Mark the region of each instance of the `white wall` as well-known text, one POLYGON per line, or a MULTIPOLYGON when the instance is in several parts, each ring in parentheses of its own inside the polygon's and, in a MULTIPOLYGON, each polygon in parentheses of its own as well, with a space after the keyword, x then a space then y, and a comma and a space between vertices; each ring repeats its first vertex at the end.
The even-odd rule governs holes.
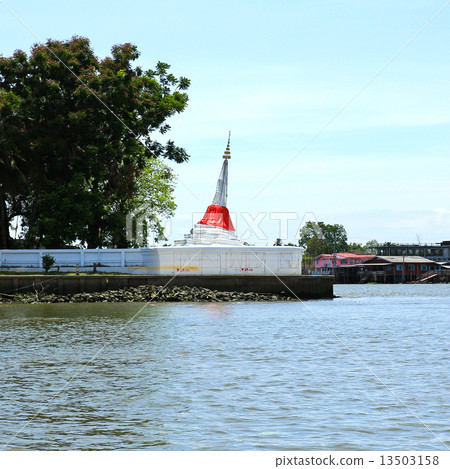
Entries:
POLYGON ((225 247, 221 246, 182 246, 178 247, 165 247, 134 249, 91 249, 81 250, 77 249, 55 250, 6 250, 0 251, 0 272, 42 272, 42 258, 46 253, 55 258, 55 263, 51 271, 74 272, 77 268, 82 272, 92 271, 95 263, 99 272, 114 272, 138 274, 173 275, 296 275, 301 273, 301 264, 303 249, 296 247, 258 247, 236 246, 225 247))

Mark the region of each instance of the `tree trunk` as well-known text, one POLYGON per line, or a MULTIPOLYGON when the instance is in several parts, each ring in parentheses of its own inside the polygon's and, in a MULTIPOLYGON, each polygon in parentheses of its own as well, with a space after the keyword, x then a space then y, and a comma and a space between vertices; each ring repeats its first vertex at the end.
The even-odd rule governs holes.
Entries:
POLYGON ((40 201, 40 193, 37 189, 32 200, 33 200, 32 204, 31 213, 27 221, 28 226, 26 232, 24 243, 27 249, 36 249, 40 248, 40 242, 41 234, 34 233, 34 227, 38 218, 38 208, 40 201))
POLYGON ((6 202, 4 194, 0 193, 0 245, 1 249, 8 249, 10 245, 9 240, 9 222, 7 214, 6 206, 6 202))

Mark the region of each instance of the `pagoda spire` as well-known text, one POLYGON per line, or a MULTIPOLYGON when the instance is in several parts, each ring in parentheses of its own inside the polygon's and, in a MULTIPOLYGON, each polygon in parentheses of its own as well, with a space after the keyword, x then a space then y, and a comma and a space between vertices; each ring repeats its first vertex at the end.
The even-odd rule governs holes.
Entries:
POLYGON ((230 148, 230 142, 231 130, 229 133, 227 146, 223 156, 224 160, 220 174, 217 182, 216 191, 212 203, 214 205, 218 205, 223 207, 227 207, 228 185, 228 161, 231 157, 230 148))
POLYGON ((230 144, 231 130, 229 133, 227 146, 223 156, 224 159, 221 171, 217 182, 215 194, 211 205, 209 205, 203 218, 200 220, 198 224, 216 226, 231 231, 235 231, 227 207, 228 185, 228 161, 231 157, 230 148, 230 144))
POLYGON ((223 156, 224 159, 228 159, 231 158, 230 147, 230 145, 231 131, 229 131, 228 141, 226 149, 223 156))

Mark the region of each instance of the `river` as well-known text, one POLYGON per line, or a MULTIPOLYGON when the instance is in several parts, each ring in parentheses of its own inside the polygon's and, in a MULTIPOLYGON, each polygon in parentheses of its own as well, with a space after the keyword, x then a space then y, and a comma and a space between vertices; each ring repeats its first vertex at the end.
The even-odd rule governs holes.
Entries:
POLYGON ((450 285, 335 285, 336 299, 304 302, 227 303, 82 304, 0 305, 0 447, 16 450, 424 450, 446 450, 450 445, 450 343, 450 285))

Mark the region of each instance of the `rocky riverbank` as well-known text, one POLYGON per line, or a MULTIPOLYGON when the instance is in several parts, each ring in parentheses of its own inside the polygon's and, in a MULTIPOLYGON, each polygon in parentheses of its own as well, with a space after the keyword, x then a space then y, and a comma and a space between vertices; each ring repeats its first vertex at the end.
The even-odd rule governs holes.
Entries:
POLYGON ((282 293, 278 294, 250 293, 220 291, 197 287, 189 287, 169 286, 165 288, 151 285, 135 288, 127 288, 119 290, 111 290, 102 292, 86 293, 81 293, 62 295, 39 293, 33 293, 10 295, 0 294, 0 303, 24 303, 28 304, 47 303, 77 303, 110 302, 114 303, 125 302, 229 302, 256 301, 291 301, 296 299, 282 293))

